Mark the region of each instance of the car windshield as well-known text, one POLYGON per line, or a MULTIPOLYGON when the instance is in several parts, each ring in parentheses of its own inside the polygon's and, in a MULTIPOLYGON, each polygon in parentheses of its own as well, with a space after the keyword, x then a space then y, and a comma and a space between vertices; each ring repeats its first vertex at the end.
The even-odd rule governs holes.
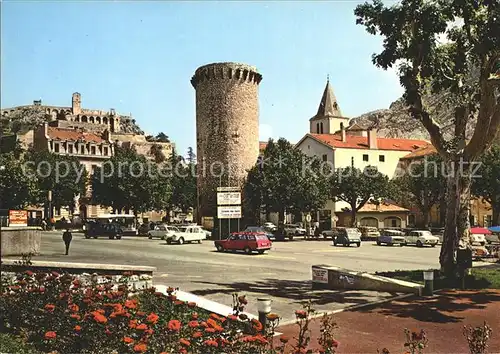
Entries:
POLYGON ((188 227, 180 227, 177 229, 181 232, 186 232, 187 228, 188 227))
POLYGON ((431 232, 429 231, 421 231, 421 235, 424 236, 433 236, 431 232))
POLYGON ((171 227, 167 227, 167 231, 178 232, 179 232, 179 229, 175 228, 177 227, 173 227, 169 226, 171 227))

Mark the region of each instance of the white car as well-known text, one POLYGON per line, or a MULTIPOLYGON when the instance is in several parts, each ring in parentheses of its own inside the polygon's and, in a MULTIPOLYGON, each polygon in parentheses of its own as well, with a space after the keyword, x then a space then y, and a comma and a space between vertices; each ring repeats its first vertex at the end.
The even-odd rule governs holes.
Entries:
POLYGON ((475 233, 471 234, 472 243, 475 244, 480 244, 478 245, 484 246, 486 243, 486 236, 483 234, 473 234, 475 233))
POLYGON ((179 232, 178 228, 174 226, 164 225, 157 225, 153 230, 149 230, 148 233, 148 237, 149 239, 156 238, 165 239, 171 237, 174 233, 179 232))
POLYGON ((166 238, 167 244, 176 243, 181 245, 187 242, 189 243, 194 242, 202 243, 202 241, 206 239, 207 233, 199 226, 185 226, 183 227, 179 227, 177 232, 175 232, 170 236, 166 238))
POLYGON ((271 222, 267 222, 262 225, 264 229, 266 229, 268 231, 272 232, 277 230, 277 226, 275 225, 271 222))
POLYGON ((435 236, 433 236, 431 232, 427 230, 419 230, 415 231, 410 231, 405 237, 405 245, 410 244, 414 244, 418 247, 423 247, 424 245, 428 245, 434 247, 438 244, 439 240, 439 238, 435 236))

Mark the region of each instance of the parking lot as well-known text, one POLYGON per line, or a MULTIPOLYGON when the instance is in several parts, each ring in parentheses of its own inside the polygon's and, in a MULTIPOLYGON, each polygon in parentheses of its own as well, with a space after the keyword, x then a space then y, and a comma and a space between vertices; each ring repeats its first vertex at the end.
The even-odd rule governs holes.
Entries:
POLYGON ((85 239, 83 234, 74 233, 69 256, 64 256, 64 245, 61 232, 45 232, 42 236, 42 253, 37 259, 56 261, 143 265, 156 267, 155 283, 177 287, 225 304, 231 305, 231 293, 235 292, 246 293, 250 300, 249 310, 255 312, 255 299, 265 294, 273 298, 276 311, 292 315, 294 309, 300 307, 300 302, 309 299, 315 300, 319 309, 332 309, 354 303, 362 302, 365 295, 358 292, 311 292, 311 265, 322 264, 337 266, 357 271, 366 271, 370 272, 403 269, 437 268, 440 247, 417 248, 412 246, 400 247, 377 246, 374 242, 364 241, 360 247, 334 247, 331 241, 301 239, 283 242, 274 242, 271 250, 264 254, 222 253, 216 252, 213 241, 206 240, 201 244, 167 245, 165 241, 156 239, 150 240, 145 237, 125 237, 121 240, 97 239, 85 239))

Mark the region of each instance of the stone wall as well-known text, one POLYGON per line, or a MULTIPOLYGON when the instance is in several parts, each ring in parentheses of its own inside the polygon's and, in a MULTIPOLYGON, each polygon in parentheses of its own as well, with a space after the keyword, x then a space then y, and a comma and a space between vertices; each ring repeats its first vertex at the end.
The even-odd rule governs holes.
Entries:
POLYGON ((215 217, 217 209, 216 198, 216 186, 234 186, 241 185, 249 169, 256 163, 259 152, 259 119, 258 86, 262 78, 255 68, 244 64, 230 63, 215 63, 198 68, 192 78, 191 82, 196 91, 197 156, 198 166, 198 218, 205 217, 215 217))
POLYGON ((32 254, 39 254, 41 245, 41 231, 37 228, 19 228, 10 227, 1 229, 1 256, 14 256, 31 253, 32 254))

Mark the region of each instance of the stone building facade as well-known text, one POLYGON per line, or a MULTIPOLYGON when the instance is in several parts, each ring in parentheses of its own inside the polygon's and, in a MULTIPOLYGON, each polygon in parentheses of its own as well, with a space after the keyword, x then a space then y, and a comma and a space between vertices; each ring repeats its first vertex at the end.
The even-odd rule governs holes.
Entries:
MULTIPOLYGON (((138 153, 145 156, 151 160, 155 159, 155 151, 160 150, 166 160, 170 157, 175 144, 168 142, 162 142, 148 141, 144 133, 137 125, 131 115, 121 115, 112 108, 108 110, 87 109, 82 107, 82 98, 80 93, 73 93, 71 106, 62 106, 42 105, 42 100, 34 101, 32 105, 3 108, 0 111, 3 117, 9 117, 13 111, 33 107, 44 113, 47 121, 26 132, 21 133, 14 137, 26 149, 32 145, 36 150, 46 150, 58 154, 76 156, 90 174, 105 161, 113 156, 115 145, 122 146, 134 147, 138 153)), ((86 196, 79 196, 75 210, 75 214, 79 214, 83 217, 97 217, 102 214, 110 213, 110 209, 89 203, 91 192, 90 188, 86 196)), ((143 214, 143 218, 152 221, 161 220, 165 213, 148 212, 143 214)), ((55 210, 55 218, 71 218, 69 209, 55 210)), ((132 215, 132 210, 126 212, 132 215)))
POLYGON ((262 79, 256 68, 245 64, 233 63, 213 63, 198 68, 190 81, 196 92, 196 121, 198 173, 198 204, 197 217, 199 222, 204 218, 217 218, 217 209, 216 195, 218 186, 241 186, 248 170, 256 163, 259 153, 259 114, 258 87, 262 79))

